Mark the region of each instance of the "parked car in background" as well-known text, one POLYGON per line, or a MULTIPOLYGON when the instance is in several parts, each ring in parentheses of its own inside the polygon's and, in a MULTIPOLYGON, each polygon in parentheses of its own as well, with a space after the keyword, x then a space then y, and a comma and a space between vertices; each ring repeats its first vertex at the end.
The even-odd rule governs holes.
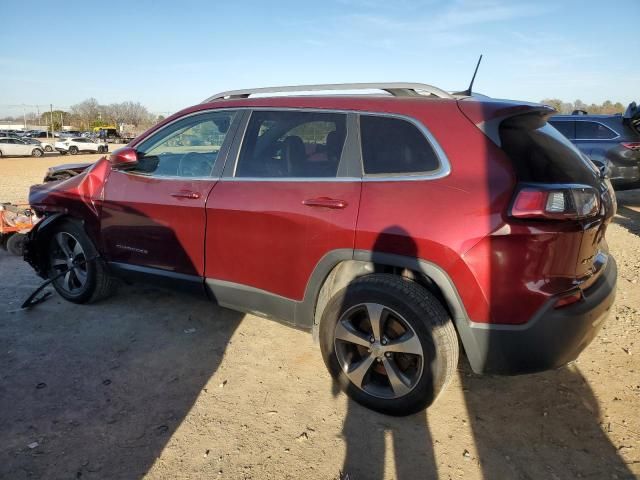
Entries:
POLYGON ((11 138, 20 138, 20 135, 16 134, 14 131, 10 130, 3 130, 5 131, 0 131, 0 137, 11 138))
POLYGON ((55 143, 55 150, 56 150, 63 155, 67 154, 74 155, 81 152, 100 153, 104 153, 108 152, 108 146, 106 143, 96 142, 90 139, 81 137, 72 137, 56 142, 55 143))
POLYGON ((616 263, 606 247, 605 232, 617 208, 610 181, 546 120, 555 112, 544 105, 452 94, 430 85, 401 83, 299 86, 222 92, 168 118, 125 147, 89 166, 70 166, 68 180, 32 186, 29 203, 42 220, 31 232, 25 245, 25 259, 70 302, 87 303, 111 295, 117 277, 172 284, 206 294, 220 304, 316 332, 325 364, 340 386, 356 401, 387 414, 406 415, 430 405, 456 374, 460 342, 475 372, 515 374, 556 368, 576 359, 600 329, 615 299, 616 263), (382 89, 387 95, 277 96, 285 92, 358 90, 382 89))
POLYGON ((20 139, 11 137, 0 137, 0 157, 5 156, 29 156, 40 157, 45 154, 41 146, 26 143, 20 139))
POLYGON ((38 132, 33 132, 26 135, 27 136, 31 138, 51 138, 52 136, 52 134, 51 134, 46 131, 36 131, 38 132))
POLYGON ((640 188, 640 109, 632 102, 623 115, 596 115, 581 111, 576 111, 570 115, 554 115, 548 122, 561 132, 595 163, 600 170, 608 175, 615 189, 622 190, 640 188))
POLYGON ((41 141, 34 138, 27 137, 23 137, 21 140, 25 143, 33 145, 38 145, 46 152, 53 152, 54 148, 53 147, 50 143, 46 142, 41 142, 41 141))
POLYGON ((77 137, 81 136, 82 132, 80 131, 74 130, 70 130, 68 131, 60 131, 59 133, 59 137, 62 138, 66 138, 77 137))

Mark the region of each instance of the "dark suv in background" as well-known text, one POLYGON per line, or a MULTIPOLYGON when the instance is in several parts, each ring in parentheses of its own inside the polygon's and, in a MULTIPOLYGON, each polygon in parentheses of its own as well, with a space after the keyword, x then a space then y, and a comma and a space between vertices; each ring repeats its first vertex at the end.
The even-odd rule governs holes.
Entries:
POLYGON ((570 140, 597 165, 600 170, 608 174, 613 185, 616 190, 626 190, 640 187, 640 111, 634 101, 627 109, 624 115, 597 115, 589 114, 583 111, 576 111, 570 115, 555 115, 548 121, 570 140))

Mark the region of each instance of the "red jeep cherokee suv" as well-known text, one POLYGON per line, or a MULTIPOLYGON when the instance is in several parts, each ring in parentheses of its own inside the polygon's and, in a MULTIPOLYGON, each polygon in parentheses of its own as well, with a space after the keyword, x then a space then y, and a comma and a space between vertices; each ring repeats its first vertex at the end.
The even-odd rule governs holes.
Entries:
POLYGON ((154 280, 203 292, 224 307, 250 312, 313 331, 318 336, 324 361, 340 386, 355 400, 375 410, 396 415, 409 414, 430 405, 455 373, 460 342, 474 371, 513 374, 555 368, 574 360, 595 336, 614 300, 617 267, 607 248, 604 232, 617 207, 610 182, 567 140, 546 122, 555 111, 546 106, 448 93, 430 85, 401 83, 304 86, 223 92, 166 119, 123 148, 69 179, 31 187, 30 204, 44 218, 30 234, 24 256, 42 277, 53 278, 57 292, 71 302, 84 303, 103 298, 112 291, 116 278, 154 280), (385 94, 286 96, 267 96, 275 92, 379 89, 385 94))

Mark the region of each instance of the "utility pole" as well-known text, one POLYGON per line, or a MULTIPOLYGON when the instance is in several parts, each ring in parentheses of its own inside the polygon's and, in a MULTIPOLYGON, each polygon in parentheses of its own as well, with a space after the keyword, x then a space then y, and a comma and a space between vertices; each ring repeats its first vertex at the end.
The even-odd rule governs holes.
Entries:
POLYGON ((53 113, 52 104, 50 104, 50 108, 51 126, 51 133, 53 139, 53 127, 54 129, 53 120, 53 113))
POLYGON ((23 112, 23 116, 24 128, 25 132, 27 128, 25 127, 27 126, 26 121, 26 113, 25 106, 26 105, 22 104, 23 112))

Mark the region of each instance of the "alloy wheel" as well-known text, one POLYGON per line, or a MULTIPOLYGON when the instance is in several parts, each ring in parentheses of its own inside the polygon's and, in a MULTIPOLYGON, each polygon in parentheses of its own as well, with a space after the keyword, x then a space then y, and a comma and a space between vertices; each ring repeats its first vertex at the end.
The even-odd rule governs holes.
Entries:
POLYGON ((66 292, 72 295, 80 294, 87 283, 88 275, 86 259, 85 253, 80 243, 74 236, 67 232, 59 232, 54 235, 50 253, 50 264, 53 275, 58 275, 66 270, 66 273, 56 280, 56 284, 66 292))
POLYGON ((353 384, 365 392, 378 398, 393 399, 405 396, 415 387, 421 378, 424 365, 424 354, 422 346, 415 331, 403 316, 386 306, 375 303, 363 303, 348 309, 337 322, 334 334, 334 348, 341 369, 353 384))

